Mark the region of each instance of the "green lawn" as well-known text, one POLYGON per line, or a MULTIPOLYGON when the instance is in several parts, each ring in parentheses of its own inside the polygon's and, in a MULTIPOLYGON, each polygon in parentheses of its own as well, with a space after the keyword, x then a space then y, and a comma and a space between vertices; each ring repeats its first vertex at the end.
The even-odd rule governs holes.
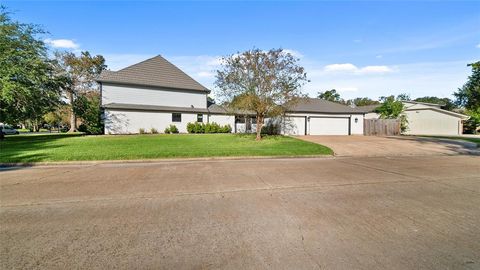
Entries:
POLYGON ((237 156, 285 156, 308 155, 332 155, 332 150, 324 146, 285 136, 268 136, 260 141, 255 141, 253 135, 220 134, 179 134, 166 135, 162 134, 156 135, 91 136, 56 134, 48 134, 44 135, 25 135, 7 136, 5 140, 0 142, 0 162, 4 163, 15 162, 25 162, 89 160, 121 160, 167 158, 237 156))

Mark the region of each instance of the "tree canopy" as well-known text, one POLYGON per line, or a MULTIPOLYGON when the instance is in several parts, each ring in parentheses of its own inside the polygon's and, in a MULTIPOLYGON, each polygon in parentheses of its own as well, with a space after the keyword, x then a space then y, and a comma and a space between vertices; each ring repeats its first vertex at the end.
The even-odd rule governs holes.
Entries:
POLYGON ((222 58, 222 64, 216 75, 216 96, 225 104, 234 109, 253 112, 256 114, 257 131, 257 140, 261 140, 261 130, 265 117, 273 117, 281 115, 287 110, 289 106, 293 106, 295 102, 298 98, 303 96, 301 88, 307 80, 307 78, 304 68, 298 65, 298 59, 281 49, 272 49, 268 51, 264 51, 257 49, 253 49, 228 56, 222 58))
POLYGON ((453 94, 456 98, 456 104, 461 107, 465 108, 465 113, 469 115, 472 118, 464 125, 469 128, 473 132, 478 132, 480 125, 480 61, 475 62, 467 65, 472 67, 472 74, 468 78, 466 83, 453 94))
POLYGON ((36 25, 20 23, 11 19, 9 14, 4 7, 0 7, 0 122, 6 122, 13 123, 22 122, 29 120, 36 122, 42 119, 43 115, 49 111, 53 111, 60 102, 61 98, 61 89, 65 82, 65 78, 55 73, 54 66, 54 62, 48 58, 48 51, 44 43, 39 37, 44 31, 36 25))
POLYGON ((364 106, 380 104, 381 103, 377 100, 374 100, 367 97, 358 97, 347 101, 347 105, 352 105, 352 104, 356 106, 364 106))
POLYGON ((70 128, 69 132, 72 132, 76 131, 76 111, 74 107, 77 95, 85 93, 97 89, 97 85, 94 79, 106 68, 104 56, 99 55, 93 56, 87 51, 83 51, 78 56, 71 52, 56 52, 55 54, 57 66, 57 72, 66 78, 68 82, 63 89, 68 99, 71 106, 70 128))
POLYGON ((453 94, 457 99, 457 104, 469 110, 477 110, 480 106, 480 61, 475 62, 467 65, 472 67, 472 74, 468 78, 466 83, 453 94))
POLYGON ((334 102, 343 103, 343 100, 340 95, 336 90, 337 89, 333 89, 325 91, 321 92, 318 92, 318 98, 325 100, 334 102))

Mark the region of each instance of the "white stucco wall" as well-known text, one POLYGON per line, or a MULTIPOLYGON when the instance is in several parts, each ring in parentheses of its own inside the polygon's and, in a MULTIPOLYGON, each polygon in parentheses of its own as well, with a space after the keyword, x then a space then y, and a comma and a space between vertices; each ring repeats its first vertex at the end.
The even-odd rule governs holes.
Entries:
POLYGON ((407 117, 408 123, 408 128, 405 134, 416 135, 456 135, 461 134, 459 125, 460 118, 450 115, 432 110, 410 110, 404 112, 407 117))
POLYGON ((203 92, 184 91, 172 89, 158 89, 136 86, 114 85, 115 84, 102 83, 102 104, 117 103, 131 104, 150 105, 164 106, 185 107, 206 108, 207 104, 207 93, 203 92))
POLYGON ((369 112, 371 113, 366 113, 364 117, 364 119, 378 119, 380 118, 380 114, 373 112, 369 112))
MULTIPOLYGON (((222 126, 226 125, 230 125, 231 129, 232 127, 232 132, 234 132, 235 122, 235 116, 231 115, 221 115, 213 114, 208 116, 208 122, 211 123, 215 122, 216 123, 222 126)), ((206 122, 206 120, 203 121, 206 122)))
POLYGON ((304 116, 300 116, 296 117, 286 117, 282 120, 281 125, 281 130, 282 134, 293 135, 305 135, 305 127, 306 123, 305 118, 304 116))
MULTIPOLYGON (((150 128, 156 128, 159 133, 163 133, 165 128, 172 124, 178 128, 180 133, 187 133, 186 126, 188 122, 197 122, 197 114, 189 113, 182 113, 181 122, 172 122, 172 113, 160 112, 129 111, 114 110, 105 109, 105 134, 132 134, 139 133, 139 128, 144 128, 146 132, 150 132, 150 128)), ((206 119, 206 114, 204 114, 204 119, 206 119)))

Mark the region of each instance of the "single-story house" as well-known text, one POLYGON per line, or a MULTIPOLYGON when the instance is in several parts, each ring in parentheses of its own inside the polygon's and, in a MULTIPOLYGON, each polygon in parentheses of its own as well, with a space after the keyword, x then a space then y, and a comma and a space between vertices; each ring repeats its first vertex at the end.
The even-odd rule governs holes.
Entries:
MULTIPOLYGON (((410 135, 458 135, 463 133, 463 121, 468 120, 469 116, 454 112, 442 109, 442 105, 429 103, 410 101, 403 101, 404 105, 404 114, 406 117, 408 122, 405 134, 410 135)), ((357 108, 365 113, 365 119, 378 119, 380 115, 374 111, 381 105, 372 105, 359 107, 357 108)))
MULTIPOLYGON (((161 132, 171 124, 175 124, 181 133, 187 132, 186 127, 189 122, 215 122, 221 125, 230 125, 233 132, 255 132, 255 115, 229 112, 219 105, 209 103, 206 98, 210 91, 164 58, 159 55, 117 71, 103 71, 97 80, 100 85, 103 114, 106 134, 122 134, 139 133, 140 128, 147 130, 154 128, 161 132)), ((324 100, 307 98, 301 100, 293 106, 281 121, 283 134, 300 135, 363 135, 363 113, 357 109, 324 100)))

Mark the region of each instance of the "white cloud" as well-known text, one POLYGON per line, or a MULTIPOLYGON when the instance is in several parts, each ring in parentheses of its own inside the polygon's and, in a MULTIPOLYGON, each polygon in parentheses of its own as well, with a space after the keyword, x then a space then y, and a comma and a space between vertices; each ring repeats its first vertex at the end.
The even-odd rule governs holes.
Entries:
POLYGON ((376 58, 379 59, 383 58, 383 55, 376 55, 376 58))
POLYGON ((365 66, 357 71, 358 73, 367 74, 378 73, 376 74, 382 73, 386 73, 393 72, 393 71, 390 67, 386 66, 365 66))
POLYGON ((342 64, 331 64, 324 67, 324 70, 327 72, 354 72, 358 70, 358 68, 354 65, 350 63, 346 63, 342 64))
POLYGON ((77 49, 81 46, 72 40, 66 39, 49 39, 49 38, 44 40, 45 43, 55 48, 72 49, 77 49))
POLYGON ((331 64, 324 67, 324 72, 345 73, 366 74, 377 74, 388 73, 393 71, 390 67, 386 66, 367 66, 360 68, 350 63, 346 63, 342 64, 331 64))
POLYGON ((360 39, 356 39, 352 41, 355 43, 360 43, 363 41, 360 39))
POLYGON ((419 63, 404 64, 389 66, 395 72, 390 72, 387 77, 383 74, 372 74, 368 76, 359 76, 359 72, 325 72, 324 67, 321 63, 311 62, 304 66, 307 72, 307 76, 311 82, 304 86, 304 92, 313 97, 318 91, 322 91, 330 89, 336 89, 342 92, 342 98, 366 97, 377 98, 381 96, 404 93, 409 93, 412 98, 426 96, 451 97, 452 93, 464 83, 471 71, 465 64, 471 63, 474 59, 464 59, 463 61, 419 63), (358 91, 353 91, 354 87, 358 91))
POLYGON ((198 72, 196 75, 199 77, 206 78, 212 78, 216 75, 215 74, 214 72, 200 71, 202 72, 198 72))
POLYGON ((480 43, 476 45, 476 48, 480 48, 480 43))

